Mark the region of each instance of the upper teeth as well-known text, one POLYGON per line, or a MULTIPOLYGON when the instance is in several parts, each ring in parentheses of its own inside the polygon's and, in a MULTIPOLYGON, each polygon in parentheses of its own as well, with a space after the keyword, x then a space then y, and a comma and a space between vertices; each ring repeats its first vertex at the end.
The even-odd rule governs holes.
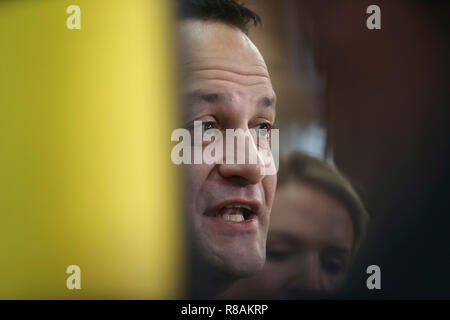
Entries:
POLYGON ((227 205, 220 209, 217 215, 219 217, 227 221, 240 222, 245 220, 244 214, 244 210, 252 211, 250 206, 237 204, 233 204, 231 205, 227 205))

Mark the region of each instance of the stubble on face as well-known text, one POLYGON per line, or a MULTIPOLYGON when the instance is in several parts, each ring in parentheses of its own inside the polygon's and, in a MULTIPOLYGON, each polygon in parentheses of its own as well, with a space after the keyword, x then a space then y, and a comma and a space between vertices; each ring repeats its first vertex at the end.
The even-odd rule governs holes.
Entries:
MULTIPOLYGON (((220 23, 189 20, 181 23, 181 32, 183 79, 182 86, 185 105, 183 110, 185 123, 189 123, 195 120, 204 121, 214 121, 222 129, 248 129, 263 121, 273 123, 275 119, 274 103, 275 98, 267 68, 260 53, 247 36, 236 28, 220 23), (273 102, 265 105, 261 101, 273 102)), ((237 278, 250 276, 261 270, 265 260, 265 249, 270 213, 276 186, 276 175, 260 176, 258 166, 246 165, 200 165, 186 165, 187 209, 193 240, 207 264, 223 273, 237 278), (219 211, 220 204, 229 205, 243 205, 257 212, 255 218, 240 223, 227 221, 213 216, 214 210, 219 211)))

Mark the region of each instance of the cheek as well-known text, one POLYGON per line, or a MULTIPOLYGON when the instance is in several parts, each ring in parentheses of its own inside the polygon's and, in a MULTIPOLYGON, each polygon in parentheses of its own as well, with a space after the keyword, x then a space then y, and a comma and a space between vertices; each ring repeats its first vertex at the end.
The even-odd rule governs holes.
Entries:
POLYGON ((322 270, 323 283, 323 287, 324 291, 332 293, 342 288, 342 287, 345 283, 346 277, 345 275, 333 276, 330 275, 325 272, 327 271, 322 270))
POLYGON ((187 196, 187 201, 191 203, 196 202, 201 195, 202 190, 206 184, 206 182, 213 168, 213 166, 201 164, 196 165, 185 165, 183 168, 184 181, 185 189, 187 196))
POLYGON ((271 294, 275 295, 275 294, 279 293, 285 282, 286 282, 285 275, 288 274, 282 264, 274 264, 266 261, 266 263, 262 271, 258 275, 256 279, 261 290, 264 290, 266 294, 271 294))
POLYGON ((269 175, 271 176, 267 176, 263 179, 262 184, 264 190, 265 198, 268 209, 271 209, 273 204, 274 197, 276 189, 277 181, 277 176, 275 175, 269 175))

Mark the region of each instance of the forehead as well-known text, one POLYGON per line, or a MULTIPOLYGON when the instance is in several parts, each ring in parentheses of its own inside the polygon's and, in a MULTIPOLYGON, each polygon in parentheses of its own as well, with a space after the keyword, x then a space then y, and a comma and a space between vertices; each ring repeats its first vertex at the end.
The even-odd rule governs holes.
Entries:
POLYGON ((187 84, 191 86, 191 90, 202 89, 200 88, 192 88, 192 85, 201 82, 203 86, 209 84, 213 81, 224 84, 232 84, 253 87, 259 86, 264 87, 268 90, 272 90, 269 74, 266 65, 262 56, 256 47, 246 35, 237 28, 222 23, 214 22, 207 22, 196 20, 186 20, 181 23, 180 29, 181 59, 184 78, 189 78, 187 84))
POLYGON ((183 64, 188 63, 209 64, 218 60, 232 63, 241 62, 245 65, 234 67, 257 67, 262 74, 268 75, 267 68, 263 58, 259 51, 250 39, 243 32, 236 28, 219 22, 213 22, 194 20, 187 20, 180 23, 180 38, 183 64))
POLYGON ((286 232, 295 236, 301 241, 307 241, 313 243, 327 245, 338 245, 346 248, 351 249, 353 240, 353 225, 349 214, 345 207, 338 201, 315 187, 304 184, 296 183, 290 183, 280 187, 276 195, 273 207, 271 221, 271 230, 278 232, 286 232))

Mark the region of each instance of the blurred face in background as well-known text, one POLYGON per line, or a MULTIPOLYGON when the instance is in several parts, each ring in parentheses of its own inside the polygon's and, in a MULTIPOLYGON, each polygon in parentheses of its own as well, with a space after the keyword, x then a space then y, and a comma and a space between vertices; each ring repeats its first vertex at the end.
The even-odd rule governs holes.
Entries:
POLYGON ((233 297, 295 297, 310 293, 328 293, 338 289, 345 279, 351 257, 353 237, 353 225, 349 214, 345 207, 338 201, 314 186, 295 182, 291 182, 280 187, 275 198, 267 244, 267 260, 262 272, 253 278, 240 281, 228 293, 233 297))
MULTIPOLYGON (((195 20, 182 21, 181 30, 182 51, 184 119, 186 128, 192 128, 194 121, 202 121, 204 132, 213 129, 241 129, 246 131, 252 128, 259 129, 270 129, 275 120, 275 96, 265 62, 257 49, 245 34, 238 29, 221 23, 195 20)), ((186 166, 187 202, 188 217, 194 242, 202 257, 214 269, 236 278, 251 276, 260 271, 264 264, 266 243, 270 214, 276 186, 276 175, 261 175, 261 163, 255 164, 194 164, 186 166)))

